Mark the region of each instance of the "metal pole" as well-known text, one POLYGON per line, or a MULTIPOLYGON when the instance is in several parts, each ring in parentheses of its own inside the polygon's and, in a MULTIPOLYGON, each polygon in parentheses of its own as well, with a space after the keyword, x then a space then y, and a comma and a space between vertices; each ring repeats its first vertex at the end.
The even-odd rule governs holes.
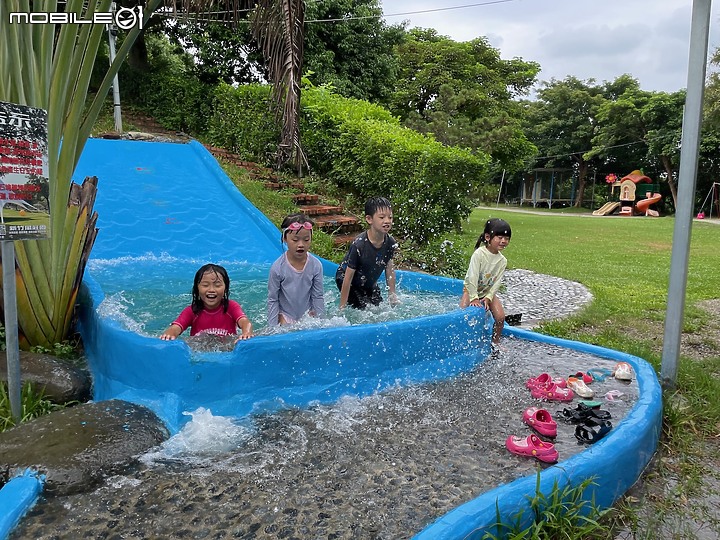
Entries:
POLYGON ((13 241, 6 240, 1 242, 2 248, 3 283, 4 303, 6 347, 8 390, 12 416, 16 425, 20 424, 22 417, 21 392, 21 376, 19 358, 19 350, 15 270, 15 254, 13 241))
POLYGON ((693 0, 690 40, 687 90, 682 129, 681 154, 678 183, 678 198, 674 226, 662 362, 661 371, 662 385, 666 388, 674 388, 676 382, 686 293, 689 253, 700 138, 704 86, 706 71, 711 5, 711 0, 693 0))
MULTIPOLYGON (((122 133, 123 129, 122 126, 121 109, 119 87, 119 80, 117 72, 113 79, 113 86, 112 84, 113 94, 114 125, 116 133, 122 133)), ((111 66, 116 56, 115 41, 117 30, 113 24, 107 25, 109 42, 109 59, 111 66)), ((113 1, 112 6, 113 20, 116 12, 116 5, 113 1)))

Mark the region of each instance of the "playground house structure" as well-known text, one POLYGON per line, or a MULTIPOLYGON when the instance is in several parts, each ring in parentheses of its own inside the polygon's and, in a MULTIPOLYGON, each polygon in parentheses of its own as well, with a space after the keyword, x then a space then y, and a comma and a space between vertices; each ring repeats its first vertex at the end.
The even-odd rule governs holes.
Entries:
POLYGON ((616 212, 620 215, 627 216, 641 215, 655 217, 659 217, 659 212, 649 207, 659 202, 662 198, 657 184, 653 184, 651 179, 638 170, 636 170, 611 184, 611 199, 615 198, 615 188, 618 188, 617 200, 612 200, 593 212, 593 215, 610 215, 616 212))

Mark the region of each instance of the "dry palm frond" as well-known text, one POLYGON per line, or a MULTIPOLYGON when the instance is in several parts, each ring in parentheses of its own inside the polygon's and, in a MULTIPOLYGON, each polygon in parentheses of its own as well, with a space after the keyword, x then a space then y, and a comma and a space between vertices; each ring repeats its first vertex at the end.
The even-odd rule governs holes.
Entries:
POLYGON ((291 161, 300 175, 304 158, 300 144, 299 121, 300 87, 304 49, 304 18, 305 8, 303 0, 260 0, 253 15, 253 33, 264 55, 270 79, 273 85, 273 103, 275 104, 277 118, 282 122, 281 137, 277 157, 277 165, 280 166, 291 161))

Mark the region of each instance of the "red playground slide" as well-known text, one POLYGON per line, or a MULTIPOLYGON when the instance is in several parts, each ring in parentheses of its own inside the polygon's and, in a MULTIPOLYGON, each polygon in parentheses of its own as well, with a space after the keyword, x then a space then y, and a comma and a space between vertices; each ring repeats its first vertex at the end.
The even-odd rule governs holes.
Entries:
POLYGON ((655 193, 650 195, 645 199, 641 199, 635 204, 635 208, 638 213, 643 213, 647 216, 658 217, 659 213, 655 210, 652 210, 649 208, 651 205, 660 201, 662 197, 660 193, 655 193))

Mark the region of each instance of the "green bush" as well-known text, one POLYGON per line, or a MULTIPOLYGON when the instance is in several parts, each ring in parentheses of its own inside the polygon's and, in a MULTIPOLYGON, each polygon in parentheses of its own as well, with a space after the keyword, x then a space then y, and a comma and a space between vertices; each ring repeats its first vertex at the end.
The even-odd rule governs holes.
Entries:
POLYGON ((207 123, 206 139, 209 143, 241 155, 247 159, 259 162, 267 165, 272 163, 280 137, 280 132, 274 117, 270 110, 270 87, 266 85, 244 85, 237 88, 222 83, 215 90, 213 112, 207 123))

